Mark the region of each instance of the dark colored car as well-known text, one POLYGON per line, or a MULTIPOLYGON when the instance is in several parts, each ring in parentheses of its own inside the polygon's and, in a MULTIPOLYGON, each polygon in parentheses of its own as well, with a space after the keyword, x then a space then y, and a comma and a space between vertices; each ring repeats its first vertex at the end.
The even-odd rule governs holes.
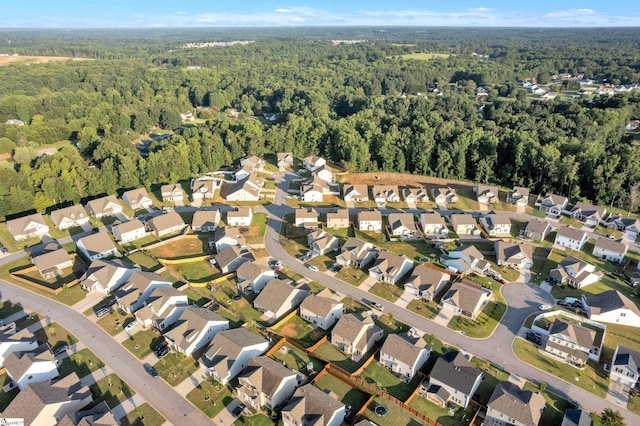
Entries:
POLYGON ((154 350, 155 355, 159 358, 161 358, 168 354, 170 350, 170 348, 169 347, 165 345, 155 351, 154 350))
POLYGON ((542 336, 537 333, 529 331, 529 332, 526 333, 526 339, 530 341, 539 345, 542 341, 542 336))
POLYGON ((232 415, 236 417, 240 415, 244 409, 245 408, 246 408, 245 404, 241 403, 232 410, 232 415))
POLYGON ((570 307, 571 305, 567 302, 563 300, 559 300, 555 303, 559 306, 566 307, 570 307))
POLYGON ((145 364, 145 369, 149 375, 150 375, 154 378, 158 378, 159 376, 159 374, 156 369, 152 366, 147 364, 146 366, 145 364))

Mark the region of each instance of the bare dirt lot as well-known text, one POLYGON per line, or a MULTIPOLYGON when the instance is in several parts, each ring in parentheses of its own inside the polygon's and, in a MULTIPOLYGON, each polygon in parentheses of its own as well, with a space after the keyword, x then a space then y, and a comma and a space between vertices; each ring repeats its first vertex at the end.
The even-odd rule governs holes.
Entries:
POLYGON ((197 255, 205 253, 204 248, 206 243, 207 242, 194 236, 189 236, 179 239, 173 239, 162 245, 149 250, 161 258, 172 258, 193 255, 197 255))
POLYGON ((360 173, 348 174, 344 176, 344 181, 353 184, 382 185, 415 186, 430 186, 432 187, 446 185, 456 187, 473 187, 474 183, 448 179, 417 175, 389 172, 370 172, 368 173, 360 173))
POLYGON ((16 63, 33 64, 44 63, 56 61, 64 61, 69 60, 78 61, 93 60, 89 58, 75 58, 69 57, 47 56, 0 56, 0 66, 16 63))

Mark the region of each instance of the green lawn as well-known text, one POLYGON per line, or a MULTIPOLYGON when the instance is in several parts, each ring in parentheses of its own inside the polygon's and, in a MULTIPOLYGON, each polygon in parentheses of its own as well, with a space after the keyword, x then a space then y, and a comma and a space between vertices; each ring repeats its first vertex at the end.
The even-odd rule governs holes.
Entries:
POLYGON ((324 363, 296 349, 290 345, 284 344, 270 356, 272 359, 282 362, 290 368, 301 372, 307 375, 307 363, 311 361, 312 362, 316 373, 320 371, 324 368, 324 363))
POLYGON ((127 250, 132 250, 136 248, 140 248, 154 243, 158 241, 157 240, 153 235, 148 235, 146 236, 127 243, 123 245, 124 249, 127 250))
POLYGON ((120 426, 160 426, 164 424, 165 420, 152 406, 147 403, 144 403, 139 407, 143 420, 139 419, 135 411, 128 413, 126 417, 120 419, 120 426))
POLYGON ((233 295, 237 293, 236 285, 228 280, 226 280, 217 284, 216 291, 212 292, 211 294, 213 298, 233 312, 242 322, 251 321, 259 322, 259 318, 263 315, 259 311, 252 307, 252 303, 244 297, 237 301, 232 300, 233 295))
POLYGON ((78 378, 82 378, 94 371, 104 366, 101 360, 97 357, 88 349, 82 349, 76 353, 68 355, 69 357, 64 358, 58 368, 60 378, 65 377, 74 372, 77 372, 78 378))
POLYGON ((467 423, 462 419, 466 415, 467 419, 473 417, 473 410, 470 405, 466 411, 460 407, 456 408, 453 416, 449 416, 449 410, 441 407, 429 401, 425 397, 417 396, 410 402, 409 406, 444 426, 456 426, 467 423))
POLYGON ((360 362, 356 362, 350 359, 350 357, 335 347, 330 341, 326 341, 315 350, 314 353, 346 371, 352 372, 358 369, 367 358, 367 356, 363 357, 360 362))
POLYGON ((381 397, 376 397, 372 403, 367 408, 363 414, 370 421, 379 426, 422 426, 423 422, 418 420, 412 416, 405 410, 400 407, 393 404, 389 401, 381 397), (381 405, 387 407, 387 415, 383 417, 380 417, 373 411, 377 405, 381 405))
POLYGON ((211 300, 210 298, 204 296, 202 290, 194 288, 188 285, 186 285, 179 289, 180 291, 188 296, 188 300, 190 304, 195 304, 201 307, 211 300))
POLYGON ((334 251, 323 255, 314 257, 307 262, 308 265, 312 265, 318 267, 320 271, 326 271, 335 263, 336 257, 340 252, 334 251))
POLYGON ((189 282, 193 282, 200 283, 209 281, 220 276, 220 272, 218 268, 210 265, 208 261, 198 261, 166 266, 174 271, 189 282))
POLYGON ((541 392, 538 385, 527 382, 522 389, 534 392, 540 392, 545 399, 546 405, 539 424, 544 425, 556 425, 561 424, 564 417, 565 412, 569 406, 569 403, 564 399, 556 395, 545 390, 541 392))
POLYGON ((148 271, 155 271, 161 267, 161 265, 144 251, 141 250, 127 256, 130 261, 140 266, 143 270, 148 271))
POLYGON ((264 241, 264 237, 266 230, 268 219, 267 213, 254 213, 252 220, 252 226, 258 226, 257 235, 252 235, 247 238, 247 241, 249 244, 254 243, 261 243, 264 241))
POLYGON ((448 328, 464 333, 466 336, 474 338, 485 338, 490 336, 498 325, 500 320, 506 311, 506 304, 503 303, 489 302, 475 320, 460 316, 454 316, 448 324, 448 328))
POLYGON ((35 336, 40 343, 47 343, 51 348, 54 351, 66 345, 70 346, 78 342, 77 338, 59 324, 54 322, 48 325, 43 324, 43 327, 34 332, 35 336))
POLYGON ((509 374, 493 366, 489 362, 479 358, 473 357, 470 362, 475 367, 483 371, 484 373, 484 378, 479 387, 477 392, 479 395, 479 402, 486 405, 499 382, 508 380, 509 374))
POLYGON ((439 309, 437 303, 433 301, 428 301, 420 299, 417 299, 412 301, 407 305, 406 309, 416 313, 429 319, 432 319, 436 316, 439 309))
POLYGON ((338 400, 348 407, 351 407, 351 413, 356 413, 368 400, 370 396, 367 394, 345 383, 329 374, 325 374, 313 384, 322 390, 330 391, 336 394, 338 400))
POLYGON ((219 413, 234 399, 228 386, 220 386, 216 381, 216 389, 207 381, 203 381, 195 388, 187 394, 186 398, 191 402, 206 415, 211 418, 215 417, 219 413), (204 398, 208 395, 208 399, 204 398))
POLYGON ((392 314, 383 314, 375 320, 376 325, 384 330, 385 335, 392 334, 399 334, 409 330, 411 328, 407 325, 395 319, 392 314))
POLYGON ((272 426, 276 423, 264 414, 257 414, 249 417, 247 416, 243 416, 237 419, 234 424, 236 426, 272 426))
POLYGON ((368 271, 364 271, 360 269, 356 269, 351 267, 344 267, 337 273, 336 273, 335 277, 341 280, 357 287, 368 278, 368 271))
POLYGON ((6 318, 18 312, 22 311, 22 305, 18 303, 14 303, 8 300, 6 301, 0 301, 0 319, 6 318))
POLYGON ((155 328, 151 329, 139 331, 122 342, 123 346, 133 353, 137 358, 142 359, 144 358, 152 352, 153 348, 164 341, 164 338, 155 328))
POLYGON ((421 379, 417 376, 409 383, 405 383, 397 377, 388 369, 375 360, 365 369, 361 376, 363 380, 364 380, 383 390, 393 396, 403 401, 405 401, 413 392, 419 384, 421 379))
POLYGON ((115 407, 133 396, 136 392, 123 380, 115 374, 110 374, 90 386, 93 396, 92 406, 96 406, 103 401, 106 401, 109 407, 115 407))
POLYGON ((394 302, 403 294, 403 290, 399 287, 393 284, 380 282, 375 283, 369 291, 371 293, 389 301, 394 302))
POLYGON ((123 324, 131 322, 134 318, 133 315, 127 315, 124 311, 118 310, 108 315, 105 315, 97 320, 96 323, 104 330, 113 337, 123 331, 123 324))
POLYGON ((3 391, 2 389, 5 385, 9 384, 11 380, 6 372, 0 376, 0 412, 4 412, 4 411, 9 405, 17 395, 20 391, 18 387, 15 387, 8 392, 3 391))
POLYGON ((567 225, 573 228, 580 229, 582 228, 583 224, 583 223, 578 220, 563 215, 559 220, 559 224, 567 225))
POLYGON ((640 415, 640 395, 636 394, 635 394, 631 396, 630 396, 627 407, 629 410, 635 413, 640 415))
POLYGON ((304 347, 310 347, 323 337, 327 333, 321 329, 315 328, 306 321, 302 319, 299 315, 296 315, 285 323, 279 326, 276 331, 304 347))
POLYGON ((198 368, 193 357, 184 355, 179 353, 171 352, 154 365, 155 368, 163 379, 172 386, 176 386, 186 379, 192 374, 196 372, 198 368))

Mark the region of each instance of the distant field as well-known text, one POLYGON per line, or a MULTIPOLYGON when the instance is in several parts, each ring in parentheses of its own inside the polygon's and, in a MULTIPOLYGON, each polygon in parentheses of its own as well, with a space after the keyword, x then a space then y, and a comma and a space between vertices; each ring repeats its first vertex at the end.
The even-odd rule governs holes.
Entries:
POLYGON ((399 56, 403 59, 428 60, 430 60, 440 58, 447 58, 451 55, 450 54, 440 53, 410 53, 412 54, 407 54, 401 55, 399 56))
POLYGON ((45 63, 55 61, 63 61, 70 60, 77 61, 92 60, 88 58, 57 57, 59 56, 0 56, 0 66, 2 66, 14 63, 34 64, 41 63, 45 63))

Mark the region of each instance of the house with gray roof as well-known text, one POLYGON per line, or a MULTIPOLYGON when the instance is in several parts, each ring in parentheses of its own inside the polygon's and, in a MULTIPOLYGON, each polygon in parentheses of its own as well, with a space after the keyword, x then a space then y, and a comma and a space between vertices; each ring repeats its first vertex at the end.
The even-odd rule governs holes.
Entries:
POLYGON ((82 288, 90 292, 96 291, 105 294, 113 292, 127 282, 133 273, 141 269, 119 259, 105 260, 98 259, 93 261, 89 266, 79 281, 82 288))
POLYGON ((594 361, 599 362, 599 352, 598 348, 594 348, 594 343, 596 335, 595 330, 560 319, 556 319, 549 330, 549 335, 544 350, 568 363, 578 367, 583 366, 593 354, 594 361))
POLYGON ((425 379, 419 392, 432 402, 442 407, 446 407, 450 402, 466 409, 482 382, 483 378, 483 371, 472 366, 463 353, 456 351, 450 351, 438 358, 431 371, 428 379, 425 379))
POLYGON ((512 191, 508 192, 506 202, 515 205, 519 208, 524 208, 528 205, 528 201, 530 192, 529 188, 515 186, 512 191))
POLYGON ((461 315, 473 319, 475 319, 492 297, 492 291, 484 288, 471 281, 465 279, 464 281, 454 283, 442 298, 440 303, 443 308, 448 310, 457 315, 461 315))
POLYGON ((326 288, 319 293, 307 296, 300 305, 299 310, 300 317, 314 326, 326 330, 333 326, 342 316, 345 311, 344 305, 340 302, 333 299, 330 291, 326 288))
POLYGON ((264 184, 264 179, 253 172, 245 178, 240 180, 239 180, 233 184, 225 184, 223 197, 228 201, 259 201, 264 184))
POLYGON ((294 158, 292 152, 280 152, 278 153, 277 154, 277 164, 280 170, 280 171, 284 171, 293 167, 294 158))
POLYGON ((21 241, 32 238, 40 238, 49 233, 49 227, 45 221, 44 217, 38 213, 6 221, 7 229, 16 241, 21 241))
POLYGON ((249 360, 248 364, 238 377, 239 386, 236 388, 239 399, 249 407, 259 411, 263 407, 269 409, 275 409, 288 401, 295 391, 302 377, 297 373, 278 362, 266 356, 259 356, 249 360))
POLYGON ((152 201, 148 193, 144 187, 140 188, 134 189, 124 192, 122 195, 122 200, 133 210, 143 209, 147 209, 152 206, 152 201))
POLYGON ((106 401, 103 401, 98 404, 88 409, 67 414, 58 424, 57 426, 119 426, 119 422, 115 417, 108 405, 106 401))
POLYGON ((530 220, 524 228, 520 232, 521 237, 537 241, 543 241, 551 231, 552 229, 550 225, 546 220, 538 219, 535 218, 530 220))
POLYGON ((576 409, 566 409, 561 426, 593 426, 594 422, 590 415, 588 411, 578 408, 576 409))
POLYGON ((430 213, 424 213, 420 214, 419 221, 421 227, 423 232, 427 238, 448 238, 448 229, 445 221, 443 217, 437 212, 430 213))
POLYGON ((342 316, 338 321, 331 333, 331 343, 344 353, 350 356, 352 360, 358 362, 366 353, 370 351, 383 336, 383 330, 375 324, 373 319, 367 313, 361 314, 347 314, 342 316))
POLYGON ((581 299, 583 308, 586 312, 589 319, 598 322, 611 323, 636 327, 640 327, 640 311, 634 301, 615 290, 610 290, 596 294, 584 294, 581 299))
POLYGON ((539 393, 534 393, 530 391, 524 391, 514 384, 509 382, 500 382, 493 392, 487 405, 487 413, 485 419, 485 425, 490 426, 505 426, 509 425, 524 426, 537 426, 539 425, 546 402, 543 396, 539 393))
POLYGON ((490 268, 490 263, 483 259, 485 258, 476 247, 472 245, 462 245, 448 252, 447 254, 440 257, 440 262, 447 266, 447 270, 458 273, 465 274, 472 272, 482 274, 490 268))
POLYGON ((392 203, 400 201, 400 193, 397 185, 374 185, 372 188, 373 197, 376 203, 383 204, 387 202, 392 202, 392 203))
POLYGON ((194 213, 192 221, 191 227, 194 232, 213 232, 217 229, 218 225, 221 220, 221 215, 219 210, 199 210, 194 213))
POLYGON ((480 230, 476 221, 471 214, 462 214, 454 213, 449 216, 449 220, 453 231, 460 236, 469 236, 467 235, 475 236, 480 235, 480 230))
POLYGON ((380 251, 373 266, 369 270, 369 276, 380 282, 385 282, 395 284, 413 268, 413 262, 403 255, 399 255, 386 251, 380 251))
POLYGON ((358 228, 360 231, 377 232, 381 232, 382 228, 382 215, 380 211, 376 210, 372 210, 370 211, 360 211, 358 214, 358 228))
POLYGON ((308 246, 313 253, 317 255, 323 255, 329 253, 338 249, 340 244, 340 240, 333 235, 325 231, 320 229, 316 229, 311 232, 307 235, 308 246))
POLYGON ((556 233, 554 244, 558 245, 558 246, 571 249, 577 251, 581 250, 588 239, 587 233, 581 230, 569 227, 570 226, 561 226, 557 228, 556 233))
POLYGON ((171 287, 172 283, 162 276, 158 274, 144 271, 135 271, 129 278, 126 283, 119 288, 115 293, 117 303, 119 308, 127 313, 131 313, 141 308, 153 290, 159 287, 171 287))
POLYGON ((229 246, 214 256, 215 263, 222 273, 226 274, 228 273, 235 272, 243 263, 255 261, 255 257, 250 249, 246 248, 241 248, 234 246, 229 246))
POLYGON ((595 228, 603 219, 607 211, 605 207, 598 206, 582 202, 578 201, 580 202, 576 202, 574 206, 570 212, 570 216, 580 221, 585 222, 586 225, 595 228))
POLYGON ((42 254, 31 259, 33 264, 44 279, 49 279, 61 275, 64 269, 73 267, 73 261, 65 249, 61 248, 56 250, 42 254))
POLYGON ((621 264, 627 253, 628 247, 626 243, 621 240, 615 240, 608 238, 602 237, 597 239, 592 252, 593 256, 602 259, 610 261, 616 264, 621 264))
POLYGON ((253 306, 263 313, 263 317, 268 321, 273 322, 299 306, 305 298, 310 294, 307 285, 301 285, 295 286, 289 281, 277 279, 271 279, 266 285, 254 301, 253 306))
POLYGON ((498 202, 499 196, 499 192, 498 188, 494 186, 484 185, 479 185, 474 188, 475 193, 476 191, 477 201, 483 204, 494 204, 498 202))
POLYGON ((488 235, 493 237, 504 236, 510 236, 511 230, 511 221, 509 215, 503 214, 487 214, 479 219, 479 223, 488 235))
POLYGON ((617 345, 611 364, 610 376, 610 380, 617 383, 621 383, 626 386, 632 388, 636 387, 640 378, 640 352, 634 350, 624 346, 617 345))
POLYGON ((65 230, 77 226, 79 227, 89 222, 89 214, 81 204, 75 205, 52 211, 50 215, 52 221, 57 228, 61 230, 65 230))
POLYGON ((4 365, 4 362, 8 356, 10 354, 14 352, 34 352, 39 346, 36 338, 28 328, 24 328, 18 331, 16 330, 15 323, 13 327, 9 326, 2 327, 0 330, 0 365, 4 365))
POLYGON ((539 206, 540 210, 553 215, 558 216, 566 209, 568 202, 568 198, 558 195, 551 193, 547 193, 541 202, 539 206))
POLYGON ((171 211, 154 217, 147 222, 147 228, 158 238, 162 238, 168 235, 174 234, 183 231, 186 226, 181 216, 176 211, 171 211))
POLYGON ((164 333, 164 337, 167 342, 174 350, 187 356, 189 356, 199 349, 208 344, 218 332, 229 329, 229 321, 216 313, 206 308, 189 306, 184 309, 169 332, 164 333))
POLYGON ((17 387, 22 390, 27 384, 48 381, 59 375, 57 361, 51 350, 47 344, 43 344, 31 351, 18 351, 10 352, 6 357, 3 365, 9 378, 12 380, 12 385, 17 387))
POLYGON ((214 237, 214 245, 217 253, 221 252, 228 247, 232 246, 239 247, 243 247, 247 245, 245 237, 241 233, 239 228, 235 227, 219 227, 215 230, 214 237))
POLYGON ((238 290, 245 292, 249 292, 260 293, 266 284, 277 276, 276 272, 270 268, 254 262, 244 262, 236 269, 236 281, 238 290))
POLYGON ((180 184, 165 184, 167 185, 162 185, 160 191, 163 202, 171 202, 182 205, 184 198, 185 194, 183 189, 180 184))
POLYGON ((378 254, 377 250, 374 249, 373 244, 361 240, 351 236, 341 247, 341 253, 336 258, 336 263, 343 266, 350 266, 359 269, 370 263, 378 254))
POLYGON ((335 209, 334 211, 326 213, 326 224, 328 228, 335 229, 342 229, 350 227, 349 213, 349 209, 335 209))
POLYGON ((122 213, 123 209, 122 205, 120 204, 115 196, 110 195, 92 200, 86 203, 86 207, 89 213, 93 216, 99 219, 106 216, 114 216, 118 214, 122 213))
POLYGON ((528 243, 516 243, 502 240, 500 241, 496 241, 494 246, 496 255, 497 262, 499 266, 505 266, 517 269, 520 268, 530 268, 533 263, 533 253, 532 246, 528 243))
POLYGON ((217 181, 212 178, 206 176, 197 178, 191 180, 192 201, 196 201, 206 199, 210 199, 214 198, 215 192, 217 188, 217 181))
POLYGON ((103 231, 81 238, 77 241, 77 248, 91 261, 112 256, 119 256, 119 253, 113 241, 110 237, 108 233, 103 231))
POLYGON ((340 426, 344 421, 346 414, 346 406, 332 396, 324 392, 311 384, 306 385, 297 389, 288 403, 282 410, 282 417, 284 426, 298 426, 302 425, 325 426, 340 426))
POLYGON ((143 302, 143 306, 134 312, 134 315, 139 324, 145 327, 153 326, 159 330, 163 330, 169 327, 175 323, 189 304, 187 295, 171 286, 165 287, 160 286, 154 289, 143 302))
POLYGON ((143 223, 139 220, 134 218, 134 219, 112 226, 111 230, 115 238, 119 243, 124 244, 140 239, 146 236, 147 232, 143 223))
POLYGON ((596 270, 595 266, 585 262, 572 256, 567 256, 558 264, 557 268, 551 270, 549 276, 548 280, 555 283, 565 284, 577 289, 580 289, 596 282, 600 281, 603 277, 603 272, 596 270))
POLYGON ((423 187, 405 187, 401 190, 404 201, 408 203, 421 203, 429 201, 429 198, 426 189, 423 187))
POLYGON ((407 383, 411 381, 427 360, 431 352, 430 348, 426 346, 418 346, 397 334, 389 334, 381 348, 379 362, 393 372, 403 381, 407 383))
POLYGON ((415 224, 414 214, 410 213, 390 213, 388 216, 388 221, 391 235, 404 238, 409 238, 411 239, 420 237, 420 234, 415 224))
POLYGON ((404 283, 404 293, 415 299, 422 299, 432 301, 445 287, 451 279, 451 275, 441 269, 420 264, 416 266, 408 280, 404 283))
POLYGON ((301 207, 296 209, 294 214, 295 220, 295 225, 299 227, 310 228, 316 228, 318 225, 318 214, 316 210, 312 208, 303 208, 301 207))
POLYGON ((363 185, 345 184, 343 187, 343 197, 345 202, 356 202, 361 203, 369 200, 368 185, 363 185))
POLYGON ((451 203, 458 203, 458 198, 456 192, 456 190, 450 187, 444 188, 436 188, 432 190, 432 197, 435 202, 440 205, 445 205, 451 203))
POLYGON ((248 206, 244 206, 242 207, 238 207, 234 210, 227 212, 226 218, 228 226, 250 226, 253 218, 252 208, 248 206))

